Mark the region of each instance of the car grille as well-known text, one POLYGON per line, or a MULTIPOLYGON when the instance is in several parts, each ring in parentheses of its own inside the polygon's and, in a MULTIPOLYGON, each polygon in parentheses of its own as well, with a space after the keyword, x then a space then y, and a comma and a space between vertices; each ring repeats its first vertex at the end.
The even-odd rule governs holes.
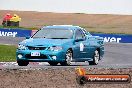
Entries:
POLYGON ((25 57, 25 58, 32 59, 47 59, 47 56, 42 54, 39 56, 31 56, 30 54, 26 54, 25 57))
POLYGON ((31 50, 45 50, 47 48, 45 47, 34 47, 28 46, 28 49, 31 50))

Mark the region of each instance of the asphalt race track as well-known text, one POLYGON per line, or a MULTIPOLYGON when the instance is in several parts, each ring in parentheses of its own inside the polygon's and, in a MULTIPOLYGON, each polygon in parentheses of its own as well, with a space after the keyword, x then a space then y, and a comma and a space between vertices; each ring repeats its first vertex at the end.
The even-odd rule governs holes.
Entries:
MULTIPOLYGON (((105 43, 105 53, 104 58, 100 61, 98 65, 94 66, 89 66, 88 62, 78 63, 80 62, 73 62, 71 66, 59 66, 61 65, 55 66, 51 66, 47 63, 46 62, 38 63, 31 63, 27 66, 23 67, 18 66, 16 62, 0 62, 0 69, 38 69, 53 68, 65 68, 69 67, 72 68, 80 66, 94 68, 132 68, 132 44, 120 43, 105 43)), ((13 45, 17 45, 18 43, 24 39, 25 38, 20 38, 14 37, 16 38, 8 37, 0 37, 0 44, 13 45)))

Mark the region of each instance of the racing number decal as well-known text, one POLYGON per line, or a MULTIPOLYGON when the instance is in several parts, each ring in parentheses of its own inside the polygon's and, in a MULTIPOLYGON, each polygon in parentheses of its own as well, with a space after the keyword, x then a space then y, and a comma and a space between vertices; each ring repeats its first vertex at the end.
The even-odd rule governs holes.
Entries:
POLYGON ((80 43, 80 51, 83 51, 84 49, 84 44, 82 43, 80 43))

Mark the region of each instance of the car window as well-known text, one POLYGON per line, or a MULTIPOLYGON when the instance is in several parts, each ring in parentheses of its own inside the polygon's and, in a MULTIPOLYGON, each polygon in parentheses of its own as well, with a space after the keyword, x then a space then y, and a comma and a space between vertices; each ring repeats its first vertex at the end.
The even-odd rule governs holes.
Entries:
POLYGON ((91 34, 84 29, 82 29, 85 35, 92 36, 91 34))
POLYGON ((85 35, 81 29, 77 29, 79 30, 76 30, 75 37, 75 39, 84 39, 85 37, 85 35))
POLYGON ((87 34, 87 31, 84 29, 81 30, 85 33, 83 34, 87 34))
POLYGON ((52 28, 48 29, 43 29, 39 30, 36 34, 31 37, 34 38, 42 38, 55 39, 71 39, 73 35, 73 31, 69 29, 59 29, 55 28, 52 28))

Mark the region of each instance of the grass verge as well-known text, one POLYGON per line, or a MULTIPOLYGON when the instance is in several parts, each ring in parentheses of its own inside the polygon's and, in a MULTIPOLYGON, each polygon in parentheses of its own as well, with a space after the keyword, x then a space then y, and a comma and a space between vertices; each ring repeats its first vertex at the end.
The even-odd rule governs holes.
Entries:
POLYGON ((18 29, 18 28, 22 29, 33 30, 37 30, 39 28, 35 27, 27 27, 29 28, 25 27, 21 27, 9 26, 4 27, 1 25, 0 24, 0 28, 7 28, 18 29))
MULTIPOLYGON (((99 33, 112 34, 132 34, 132 30, 129 30, 132 28, 128 28, 114 27, 98 27, 90 26, 82 25, 78 25, 83 28, 84 28, 91 33, 99 33)), ((41 28, 35 27, 16 27, 12 26, 8 27, 4 27, 1 25, 0 24, 0 28, 10 28, 17 29, 17 28, 31 30, 38 30, 41 28)), ((43 25, 46 26, 48 25, 43 25)), ((75 24, 74 26, 76 26, 75 24)))
POLYGON ((0 62, 11 62, 16 61, 16 48, 18 47, 11 45, 0 45, 0 62))

